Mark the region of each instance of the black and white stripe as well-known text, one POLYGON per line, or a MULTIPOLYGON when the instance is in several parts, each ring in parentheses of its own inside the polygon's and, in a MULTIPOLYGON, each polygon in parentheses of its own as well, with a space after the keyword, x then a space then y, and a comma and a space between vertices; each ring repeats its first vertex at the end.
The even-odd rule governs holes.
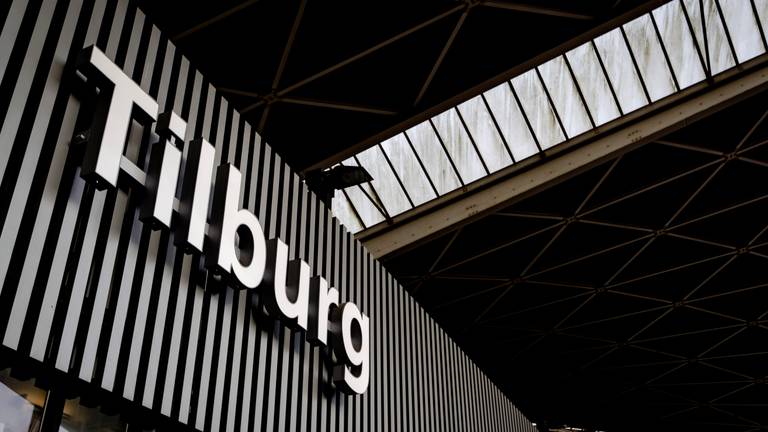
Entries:
MULTIPOLYGON (((356 431, 531 430, 535 429, 342 225, 214 88, 148 19, 127 0, 13 0, 0 5, 0 276, 0 332, 2 363, 19 367, 34 362, 32 373, 75 385, 79 394, 104 395, 103 403, 147 414, 147 418, 208 430, 333 430, 356 431), (346 396, 329 388, 328 354, 281 324, 253 318, 259 297, 251 292, 213 289, 197 258, 178 251, 169 232, 154 232, 138 221, 138 196, 128 188, 99 192, 79 177, 79 150, 69 146, 73 136, 87 128, 93 103, 74 73, 74 60, 82 48, 96 44, 166 110, 174 110, 188 121, 186 141, 202 135, 215 145, 217 163, 232 162, 244 173, 242 204, 257 215, 269 237, 279 237, 289 245, 293 258, 302 258, 340 290, 342 300, 354 301, 371 319, 372 374, 369 391, 361 396, 346 396)), ((158 138, 135 122, 125 156, 145 168, 149 145, 158 138)))

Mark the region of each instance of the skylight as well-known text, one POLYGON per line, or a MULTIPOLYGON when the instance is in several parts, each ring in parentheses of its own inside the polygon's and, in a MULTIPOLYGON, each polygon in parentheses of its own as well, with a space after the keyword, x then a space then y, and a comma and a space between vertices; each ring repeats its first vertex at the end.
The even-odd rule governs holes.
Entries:
POLYGON ((363 166, 373 176, 374 181, 337 192, 333 200, 332 211, 350 231, 357 232, 387 220, 577 136, 765 53, 767 49, 768 0, 677 0, 666 4, 431 118, 346 160, 341 164, 363 166))

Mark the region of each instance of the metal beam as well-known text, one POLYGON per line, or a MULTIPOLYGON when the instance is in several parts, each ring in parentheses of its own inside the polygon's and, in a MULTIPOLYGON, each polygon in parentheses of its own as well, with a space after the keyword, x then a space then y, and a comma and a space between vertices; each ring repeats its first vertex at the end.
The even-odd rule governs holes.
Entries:
POLYGON ((360 105, 340 102, 334 102, 308 98, 294 97, 281 97, 275 101, 291 104, 319 107, 366 113, 391 116, 397 114, 397 112, 390 110, 374 107, 360 105))
POLYGON ((432 67, 415 100, 413 106, 418 105, 424 96, 427 90, 443 61, 465 21, 469 13, 469 9, 466 9, 461 15, 454 27, 448 39, 445 43, 438 57, 432 67))
MULTIPOLYGON (((275 93, 284 72, 297 33, 303 17, 306 6, 307 0, 301 0, 298 10, 296 14, 288 37, 277 69, 271 86, 271 93, 275 93)), ((258 133, 263 133, 271 108, 272 104, 268 104, 261 114, 257 129, 258 133)))
POLYGON ((582 135, 543 153, 542 157, 524 161, 446 195, 418 208, 394 218, 392 225, 380 224, 357 234, 374 257, 383 258, 483 216, 586 170, 595 165, 658 138, 695 120, 706 116, 768 87, 768 66, 763 65, 768 56, 764 55, 755 60, 750 70, 745 63, 746 73, 734 68, 731 73, 720 74, 714 82, 703 82, 596 129, 593 133, 582 135))
POLYGON ((221 93, 225 93, 252 98, 261 98, 265 96, 256 92, 238 89, 225 87, 218 87, 217 90, 221 93))
MULTIPOLYGON (((276 92, 276 96, 283 96, 352 63, 353 63, 398 41, 451 15, 465 7, 462 3, 448 9, 418 24, 395 35, 367 49, 326 68, 308 77, 286 87, 276 92)), ((243 113, 250 111, 267 103, 264 99, 239 110, 243 113)), ((337 162, 347 158, 343 158, 335 162, 337 162)))
POLYGON ((592 15, 569 11, 555 8, 523 3, 497 0, 489 0, 481 3, 482 5, 490 7, 526 13, 572 19, 581 20, 591 20, 596 18, 592 15))
POLYGON ((176 42, 201 30, 209 26, 225 19, 257 3, 260 0, 248 0, 221 13, 211 18, 201 22, 194 26, 171 37, 172 42, 176 42))

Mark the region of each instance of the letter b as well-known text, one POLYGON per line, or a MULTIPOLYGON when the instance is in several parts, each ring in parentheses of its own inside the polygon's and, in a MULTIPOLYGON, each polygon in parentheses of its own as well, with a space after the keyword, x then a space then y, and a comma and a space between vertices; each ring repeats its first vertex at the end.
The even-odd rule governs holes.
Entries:
POLYGON ((207 268, 220 271, 226 274, 232 273, 243 286, 250 289, 256 288, 261 282, 264 274, 266 259, 266 245, 262 228, 256 216, 246 209, 239 209, 239 204, 241 177, 240 171, 230 164, 224 164, 217 169, 212 215, 209 233, 209 242, 206 246, 205 264, 207 268))

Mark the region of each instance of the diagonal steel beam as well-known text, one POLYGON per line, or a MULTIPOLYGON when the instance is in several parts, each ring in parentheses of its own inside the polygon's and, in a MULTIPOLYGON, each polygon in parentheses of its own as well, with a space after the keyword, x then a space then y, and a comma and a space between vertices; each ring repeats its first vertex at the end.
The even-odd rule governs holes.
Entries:
POLYGON ((583 224, 601 226, 626 230, 643 232, 648 233, 654 232, 655 230, 651 228, 635 226, 626 224, 603 221, 594 220, 579 218, 578 222, 583 224))
POLYGON ((729 410, 726 410, 721 407, 713 405, 708 406, 714 410, 721 412, 743 422, 748 423, 754 426, 758 426, 762 428, 762 425, 758 422, 747 418, 733 412, 729 410))
POLYGON ((290 31, 277 69, 271 86, 273 91, 277 89, 280 83, 291 51, 306 8, 307 0, 301 0, 290 31))
POLYGON ((663 186, 711 167, 722 163, 722 160, 714 160, 703 164, 651 184, 629 193, 624 194, 614 200, 601 204, 586 211, 580 214, 579 217, 583 217, 630 199, 641 194, 645 193, 663 186))
POLYGON ((748 143, 755 131, 757 131, 760 126, 765 122, 768 117, 768 109, 762 115, 744 136, 739 142, 735 149, 736 152, 744 148, 748 143))
POLYGON ((703 153, 721 157, 726 156, 725 152, 718 151, 706 148, 688 144, 674 142, 667 139, 659 139, 654 142, 665 146, 677 148, 699 153, 703 153))
POLYGON ((567 218, 557 215, 553 215, 537 213, 517 212, 502 211, 494 213, 493 216, 516 217, 522 218, 537 219, 552 220, 561 221, 567 218))
POLYGON ((744 157, 737 157, 736 159, 744 162, 763 167, 768 168, 768 162, 765 162, 750 158, 744 157))
MULTIPOLYGON (((281 58, 274 76, 271 88, 271 94, 274 94, 279 84, 286 66, 297 33, 306 7, 307 0, 301 0, 285 45, 282 54, 281 58)), ((264 130, 271 110, 272 104, 270 103, 262 112, 258 123, 257 130, 262 134, 264 130)))
POLYGON ((723 248, 732 250, 737 248, 734 246, 718 242, 708 240, 686 235, 670 232, 666 236, 682 239, 691 241, 712 246, 723 248))
POLYGON ((670 231, 676 229, 713 217, 744 207, 757 203, 764 200, 768 199, 768 194, 762 195, 746 201, 740 202, 735 204, 701 216, 696 217, 670 227, 670 231))
POLYGON ((451 47, 454 41, 462 27, 469 13, 470 9, 468 7, 460 16, 451 33, 444 45, 440 53, 432 67, 416 98, 413 103, 413 107, 419 105, 444 59, 451 47))
MULTIPOLYGON (((620 346, 630 346, 639 349, 649 349, 641 344, 671 339, 680 338, 688 336, 700 335, 708 333, 719 332, 725 330, 742 329, 746 326, 742 322, 734 324, 690 331, 642 339, 636 339, 632 342, 608 340, 601 340, 607 344, 603 346, 590 347, 586 349, 576 350, 567 352, 584 352, 605 349, 620 346)), ((569 333, 565 330, 561 330, 557 332, 562 335, 576 336, 575 334, 569 333)), ((632 314, 639 314, 652 311, 657 309, 640 311, 632 314)), ((674 354, 665 353, 672 356, 678 356, 674 354)))
POLYGON ((344 196, 354 215, 357 221, 361 227, 365 227, 366 226, 356 207, 354 205, 352 201, 347 193, 343 188, 341 191, 344 196))
POLYGON ((221 13, 209 19, 203 21, 186 30, 171 36, 171 41, 176 42, 193 34, 207 27, 225 19, 257 3, 260 0, 248 0, 221 13))
POLYGON ((737 328, 743 327, 743 324, 738 323, 730 325, 710 328, 688 331, 679 333, 671 334, 649 338, 641 339, 637 339, 632 343, 639 344, 682 337, 696 335, 700 335, 706 333, 715 332, 737 328))
POLYGON ((435 274, 442 273, 477 259, 531 238, 559 227, 566 223, 563 221, 548 226, 514 239, 493 247, 460 261, 454 262, 433 272, 435 274))
POLYGON ((666 304, 637 311, 629 312, 613 316, 567 326, 562 328, 563 331, 567 331, 580 328, 587 327, 592 325, 605 323, 635 316, 647 314, 653 312, 662 311, 665 313, 672 309, 672 305, 666 304))
POLYGON ((570 283, 565 283, 553 281, 534 280, 532 279, 526 278, 522 281, 529 284, 544 286, 560 287, 567 288, 571 288, 590 291, 595 289, 597 287, 585 285, 570 283))
POLYGON ((612 289, 616 287, 622 286, 642 280, 662 275, 668 273, 680 270, 733 255, 737 252, 733 251, 696 260, 650 273, 613 283, 606 288, 612 289))
POLYGON ((665 299, 642 295, 628 292, 613 290, 605 290, 606 294, 617 295, 621 296, 628 297, 650 301, 667 304, 673 303, 672 301, 665 299))
POLYGON ((693 411, 699 408, 699 406, 695 405, 693 406, 687 407, 682 409, 676 410, 661 417, 659 418, 662 419, 666 419, 683 414, 687 412, 693 411))
POLYGON ((510 285, 510 282, 503 282, 503 283, 481 290, 473 292, 467 295, 441 303, 434 307, 433 310, 435 310, 458 303, 462 302, 466 300, 488 292, 491 292, 510 285))
MULTIPOLYGON (((767 354, 766 352, 758 352, 760 353, 730 354, 717 356, 701 357, 697 357, 693 363, 699 363, 726 372, 748 379, 752 379, 753 377, 749 375, 734 371, 714 365, 708 363, 709 360, 717 360, 739 358, 754 356, 761 356, 767 354)), ((691 359, 677 355, 678 358, 667 360, 648 362, 625 364, 607 367, 604 369, 625 369, 652 366, 677 364, 681 362, 691 363, 691 359)))
MULTIPOLYGON (((713 314, 738 322, 730 325, 691 331, 669 335, 659 336, 650 338, 621 341, 614 341, 608 346, 601 348, 615 348, 619 345, 631 345, 637 348, 641 344, 656 341, 720 331, 723 330, 736 329, 724 339, 730 339, 745 329, 747 324, 743 319, 720 314, 709 310, 693 306, 688 305, 684 306, 701 312, 713 314)), ((637 311, 631 312, 591 321, 572 325, 561 329, 561 333, 571 330, 590 326, 595 324, 599 324, 657 311, 671 309, 672 305, 658 306, 637 311)), ((699 356, 704 355, 721 344, 722 341, 716 345, 700 353, 699 356)))
POLYGON ((526 276, 530 277, 536 277, 553 271, 597 256, 605 254, 642 241, 652 237, 655 233, 651 233, 639 237, 622 242, 588 254, 565 261, 537 271, 526 276))
POLYGON ((460 234, 462 230, 458 228, 451 237, 447 244, 443 247, 440 253, 427 271, 427 275, 413 288, 412 293, 415 294, 417 293, 423 284, 424 280, 429 277, 434 269, 451 247, 456 239, 460 234))
MULTIPOLYGON (((276 92, 276 96, 283 96, 321 78, 335 71, 370 55, 402 39, 427 27, 465 8, 464 4, 458 4, 430 18, 383 41, 369 48, 324 69, 310 76, 292 84, 276 92)), ((246 112, 264 105, 266 101, 260 101, 244 108, 241 112, 246 112)))
POLYGON ((488 7, 526 13, 540 15, 579 20, 591 20, 595 19, 595 16, 588 14, 532 4, 499 0, 488 0, 480 2, 480 4, 488 7))
POLYGON ((738 289, 722 292, 719 293, 687 300, 686 303, 693 303, 703 301, 710 300, 727 296, 731 295, 738 294, 768 287, 768 283, 762 283, 738 289))
MULTIPOLYGON (((716 365, 710 363, 706 361, 700 361, 699 363, 707 367, 720 371, 744 378, 748 379, 753 378, 751 375, 742 373, 735 371, 716 365)), ((728 358, 722 356, 718 358, 728 358)))
POLYGON ((475 275, 453 274, 444 275, 444 273, 439 275, 431 275, 432 278, 442 280, 456 280, 479 281, 486 281, 505 282, 509 282, 508 278, 502 277, 475 275))
POLYGON ((701 381, 693 382, 684 382, 662 383, 658 383, 652 385, 655 387, 677 387, 675 386, 684 387, 694 386, 711 385, 736 384, 744 384, 753 382, 753 380, 740 379, 742 380, 725 380, 717 381, 699 382, 701 381))
POLYGON ((693 295, 706 285, 719 274, 735 260, 738 256, 738 251, 735 251, 735 254, 730 257, 729 259, 724 262, 712 272, 702 281, 693 289, 684 296, 682 300, 687 302, 693 295))
POLYGON ((224 87, 218 87, 217 90, 222 93, 232 94, 240 96, 248 97, 253 98, 260 98, 265 96, 259 93, 251 91, 232 88, 224 87))
MULTIPOLYGON (((673 311, 675 307, 669 307, 650 322, 637 331, 624 342, 624 344, 611 347, 600 355, 583 365, 581 368, 585 369, 589 367, 618 350, 623 345, 633 343, 639 335, 662 319, 673 311)), ((703 355, 720 345, 725 341, 721 341, 713 347, 705 351, 695 358, 697 361, 704 360, 703 355)), ((712 312, 704 309, 689 306, 684 306, 690 308, 699 310, 705 312, 712 312)), ((745 328, 741 327, 733 336, 741 331, 745 328)), ((739 374, 737 372, 728 370, 731 373, 739 374)), ((651 310, 641 311, 642 313, 647 312, 651 310)), ((741 321, 738 318, 728 317, 741 321)), ((663 375, 670 373, 666 372, 663 375)))
POLYGON ((716 343, 705 350, 699 353, 697 357, 702 357, 721 346, 728 341, 732 339, 747 329, 743 325, 742 327, 731 333, 727 336, 723 338, 716 343))
POLYGON ((725 319, 734 321, 739 323, 746 324, 747 321, 743 318, 741 318, 718 312, 713 311, 705 308, 703 308, 693 305, 686 304, 686 307, 692 310, 696 310, 700 312, 705 313, 725 319))
POLYGON ((571 296, 560 298, 544 303, 520 309, 499 315, 494 316, 483 321, 477 324, 483 324, 508 318, 514 316, 548 307, 554 305, 570 301, 579 298, 592 295, 592 292, 582 292, 571 296))
POLYGON ((462 231, 462 229, 457 229, 451 237, 449 241, 441 251, 438 256, 429 268, 428 273, 432 272, 440 262, 445 254, 446 254, 462 231))
POLYGON ((300 105, 319 107, 350 111, 388 116, 397 115, 396 111, 374 107, 362 105, 340 102, 335 102, 310 98, 296 97, 282 97, 275 100, 278 102, 300 105))
MULTIPOLYGON (((529 270, 557 239, 567 227, 569 223, 562 223, 557 231, 535 257, 533 258, 522 272, 520 277, 524 277, 529 270)), ((516 286, 516 282, 512 282, 499 294, 483 310, 476 316, 471 325, 475 325, 479 323, 488 312, 493 309, 498 302, 511 290, 516 286)))

